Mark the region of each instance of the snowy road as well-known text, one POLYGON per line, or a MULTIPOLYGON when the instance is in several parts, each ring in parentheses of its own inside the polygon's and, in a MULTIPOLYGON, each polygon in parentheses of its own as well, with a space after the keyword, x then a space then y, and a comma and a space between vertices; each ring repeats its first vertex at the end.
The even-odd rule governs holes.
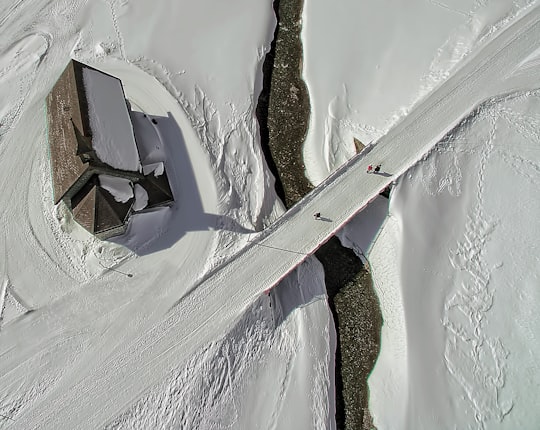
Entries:
MULTIPOLYGON (((133 341, 99 357, 101 361, 88 370, 65 381, 63 390, 57 390, 11 424, 11 428, 100 428, 130 404, 152 385, 162 380, 171 369, 187 361, 191 352, 216 339, 216 333, 225 333, 248 306, 265 290, 274 285, 316 249, 346 222, 369 203, 382 189, 419 159, 469 112, 487 98, 508 88, 505 82, 514 67, 534 52, 540 32, 540 7, 536 8, 481 47, 441 86, 415 108, 404 120, 378 141, 376 147, 364 157, 352 160, 258 237, 253 237, 254 244, 179 301, 169 312, 166 318, 150 330, 141 334, 133 341), (365 175, 365 166, 382 162, 384 175, 365 175), (311 215, 321 211, 324 220, 314 221, 311 215), (101 398, 115 399, 102 403, 101 398)), ((172 281, 160 278, 167 275, 156 275, 155 282, 172 281)))

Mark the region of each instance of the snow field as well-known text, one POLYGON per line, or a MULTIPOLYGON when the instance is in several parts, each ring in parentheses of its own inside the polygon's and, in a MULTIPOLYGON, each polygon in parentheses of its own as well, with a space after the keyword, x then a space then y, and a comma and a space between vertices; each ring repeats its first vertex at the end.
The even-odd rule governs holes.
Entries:
MULTIPOLYGON (((539 180, 537 167, 540 162, 534 149, 540 143, 538 131, 533 125, 540 106, 537 92, 512 96, 484 105, 441 142, 422 164, 417 165, 400 183, 393 200, 391 212, 403 226, 402 253, 398 268, 401 273, 399 284, 403 293, 407 346, 407 379, 397 389, 402 392, 407 391, 407 428, 432 428, 442 423, 454 423, 460 428, 533 428, 538 421, 534 400, 539 371, 536 358, 540 353, 532 334, 540 329, 540 320, 534 311, 540 298, 537 289, 537 237, 534 233, 539 205, 532 197, 539 180)), ((386 410, 382 428, 390 428, 397 422, 403 422, 403 416, 389 417, 386 410)), ((372 380, 372 391, 381 391, 372 380)), ((383 368, 392 366, 383 362, 383 368)))
POLYGON ((330 428, 333 417, 328 402, 330 391, 328 371, 332 357, 330 346, 334 335, 330 316, 326 303, 322 267, 315 259, 310 259, 274 290, 270 298, 265 295, 256 300, 225 337, 197 352, 187 364, 171 373, 164 382, 154 387, 115 421, 109 428, 179 427, 184 428, 258 428, 262 426, 270 428, 330 428), (279 311, 283 306, 288 308, 285 314, 279 311), (318 330, 324 320, 323 333, 318 330), (315 384, 308 382, 314 377, 315 384), (308 287, 305 292, 300 285, 308 287))
MULTIPOLYGON (((68 391, 71 387, 109 363, 126 344, 145 352, 137 337, 160 318, 211 269, 243 247, 248 236, 241 234, 267 225, 283 210, 271 188, 273 180, 266 170, 258 146, 253 102, 260 88, 260 69, 275 23, 270 3, 237 1, 218 12, 215 2, 177 2, 171 5, 118 2, 61 1, 54 4, 39 0, 0 5, 5 12, 5 33, 18 38, 26 56, 36 62, 20 61, 29 71, 17 93, 7 94, 9 122, 2 120, 1 132, 6 133, 0 148, 2 166, 19 166, 23 181, 16 183, 2 172, 2 182, 11 191, 3 194, 4 207, 11 207, 2 216, 7 247, 1 267, 3 308, 1 329, 1 413, 18 420, 0 420, 0 426, 21 427, 32 426, 25 418, 68 391), (156 144, 140 153, 143 163, 159 163, 164 152, 172 163, 166 167, 175 195, 183 203, 174 209, 133 216, 128 235, 116 243, 96 241, 74 222, 62 206, 51 210, 45 127, 41 121, 43 100, 71 55, 122 79, 136 128, 156 144), (14 321, 11 303, 16 296, 16 305, 36 310, 14 321), (31 222, 21 226, 19 220, 27 220, 28 206, 32 214, 31 222), (24 271, 22 264, 31 260, 36 265, 24 271), (224 35, 228 38, 228 50, 223 50, 224 35), (158 120, 155 126, 147 127, 150 118, 158 120), (201 26, 202 17, 212 21, 201 26), (40 42, 43 31, 46 50, 40 42), (147 120, 137 113, 148 112, 147 120)), ((251 346, 268 350, 267 340, 249 328, 245 341, 251 368, 234 376, 237 386, 245 387, 254 373, 265 384, 270 400, 278 393, 294 398, 300 385, 315 393, 307 399, 298 397, 291 403, 276 402, 273 409, 262 403, 254 406, 278 422, 303 409, 302 421, 316 403, 318 410, 330 397, 327 391, 328 365, 311 346, 301 368, 317 362, 317 373, 286 370, 285 382, 268 375, 249 353, 251 346)), ((311 315, 297 310, 293 324, 283 323, 283 337, 296 336, 298 344, 309 344, 302 321, 310 317, 309 327, 330 327, 327 307, 321 300, 305 307, 318 309, 311 315)), ((154 417, 164 423, 170 411, 192 410, 191 421, 205 423, 205 411, 169 395, 165 413, 156 403, 154 417)), ((218 390, 221 361, 209 356, 206 367, 200 367, 201 379, 215 371, 216 399, 226 403, 228 391, 218 390)), ((115 417, 131 405, 106 396, 100 406, 85 409, 89 415, 106 405, 114 406, 106 420, 119 424, 115 417)), ((258 390, 256 382, 250 390, 238 390, 237 406, 244 408, 240 421, 256 419, 250 414, 249 401, 258 390)), ((1 57, 15 71, 19 45, 14 40, 14 49, 1 57)), ((213 422, 234 422, 235 415, 216 408, 213 422)), ((197 382, 191 371, 183 387, 198 399, 197 382)), ((146 391, 161 381, 159 377, 136 377, 146 391)), ((263 314, 247 310, 245 326, 259 324, 263 314)), ((317 345, 331 361, 327 338, 316 339, 317 345)), ((88 401, 88 387, 78 391, 71 399, 88 401)), ((161 376, 178 367, 180 362, 168 361, 161 376)), ((82 416, 68 412, 77 422, 72 428, 83 425, 82 416)), ((47 428, 45 416, 54 410, 50 409, 35 422, 47 428)), ((24 75, 2 74, 3 83, 24 75)), ((270 368, 283 369, 279 354, 270 368)), ((331 416, 322 412, 322 419, 331 421, 331 416)), ((187 358, 199 353, 185 350, 187 358)), ((234 331, 229 342, 238 343, 234 331)), ((147 421, 139 416, 142 428, 147 421)))
MULTIPOLYGON (((381 215, 364 211, 340 235, 342 242, 355 249, 360 256, 367 254, 384 316, 380 356, 370 378, 370 407, 378 429, 413 428, 534 428, 536 408, 529 403, 535 382, 525 381, 522 375, 537 375, 533 334, 538 320, 529 313, 539 306, 527 277, 537 278, 531 258, 535 253, 537 237, 521 226, 535 225, 530 215, 539 211, 532 203, 530 185, 521 185, 511 172, 519 172, 534 185, 539 157, 530 149, 537 136, 534 108, 524 115, 519 109, 506 117, 531 142, 523 145, 522 138, 500 132, 500 118, 492 134, 499 144, 512 149, 511 155, 496 151, 507 166, 489 167, 496 157, 491 155, 485 160, 477 160, 482 150, 491 153, 489 144, 474 143, 478 137, 459 132, 473 122, 486 123, 503 114, 484 114, 479 120, 474 113, 458 130, 460 138, 450 135, 425 159, 412 170, 414 185, 404 178, 394 192, 390 216, 373 242, 372 228, 380 223, 381 215), (490 220, 470 202, 491 200, 496 196, 498 201, 490 210, 497 214, 490 220), (513 207, 501 199, 509 195, 522 196, 513 207), (528 219, 521 224, 514 222, 515 210, 528 219), (515 266, 514 246, 520 248, 521 263, 515 266), (510 306, 503 315, 496 312, 497 304, 510 306), (495 239, 493 230, 499 230, 501 239, 495 239), (513 320, 514 313, 528 315, 513 320), (514 289, 496 281, 499 277, 514 289), (503 170, 503 175, 486 174, 503 170), (528 237, 518 245, 525 231, 528 237), (518 336, 501 336, 511 332, 518 336), (498 259, 492 257, 495 247, 498 259)), ((389 11, 384 5, 342 4, 337 7, 314 1, 306 4, 304 16, 305 75, 314 112, 304 151, 309 178, 316 184, 354 153, 353 136, 366 143, 386 132, 400 117, 421 112, 413 104, 446 79, 484 43, 533 6, 535 2, 421 2, 406 2, 389 11), (430 25, 429 38, 419 34, 430 25), (329 31, 319 32, 323 24, 329 31)), ((529 54, 508 63, 514 65, 501 69, 505 75, 492 80, 485 93, 489 113, 503 100, 498 94, 513 94, 525 104, 538 84, 537 47, 531 38, 529 54)), ((487 54, 484 67, 493 67, 493 59, 487 54)), ((457 108, 467 115, 474 106, 457 108)), ((479 125, 488 134, 490 124, 479 125)), ((466 93, 465 102, 475 97, 466 93)))
MULTIPOLYGON (((210 1, 149 4, 133 2, 34 1, 0 5, 6 37, 0 64, 9 64, 0 77, 20 90, 9 90, 0 133, 0 178, 7 190, 3 195, 4 252, 2 289, 4 304, 15 298, 33 312, 0 327, 0 413, 20 421, 2 420, 0 426, 15 428, 64 425, 95 427, 103 423, 143 428, 147 424, 188 422, 208 427, 253 425, 258 418, 249 411, 259 411, 279 428, 289 423, 307 428, 332 427, 331 370, 332 327, 323 300, 304 300, 322 289, 316 264, 307 262, 306 273, 298 276, 305 297, 290 296, 279 308, 296 308, 273 333, 264 297, 252 307, 258 296, 237 284, 231 295, 217 298, 224 289, 194 288, 211 270, 237 253, 251 236, 245 233, 263 228, 283 212, 271 188, 273 181, 265 169, 258 145, 253 101, 260 88, 260 66, 275 24, 270 2, 239 0, 222 6, 210 1), (84 235, 61 208, 51 210, 44 125, 35 118, 42 118, 42 101, 71 55, 121 77, 131 104, 157 119, 157 126, 148 130, 158 146, 174 137, 175 146, 161 149, 174 161, 173 181, 181 200, 190 202, 174 210, 138 215, 133 220, 130 233, 117 245, 100 243, 84 235), (296 351, 298 359, 281 362, 273 345, 281 345, 286 354, 296 351), (212 394, 198 409, 194 401, 179 402, 178 398, 199 399, 208 387, 212 394), (19 67, 28 71, 20 75, 9 72, 19 67), (13 165, 18 169, 17 181, 12 177, 13 165), (294 341, 278 340, 279 336, 290 336, 294 341), (227 402, 233 391, 236 401, 227 402), (214 318, 197 320, 203 314, 214 318)), ((463 40, 452 37, 439 53, 442 66, 433 75, 436 82, 479 40, 489 36, 530 2, 456 3, 450 11, 433 2, 418 8, 432 7, 445 18, 434 44, 414 52, 415 64, 423 65, 404 78, 402 68, 386 68, 393 60, 390 54, 381 69, 399 71, 402 87, 384 94, 398 101, 389 108, 380 90, 398 79, 371 72, 373 79, 381 78, 379 87, 359 78, 359 67, 338 68, 343 56, 360 60, 360 55, 350 56, 331 45, 339 56, 325 78, 328 86, 336 82, 334 71, 342 72, 347 83, 342 92, 307 83, 313 98, 314 127, 326 126, 325 134, 311 141, 327 145, 310 159, 316 166, 312 179, 316 183, 352 154, 349 143, 353 135, 368 141, 383 134, 423 92, 415 84, 434 56, 432 48, 441 45, 449 28, 458 28, 456 34, 471 34, 463 40), (355 81, 378 90, 370 100, 350 82, 355 81), (367 101, 363 114, 356 106, 356 100, 367 101), (461 33, 460 26, 471 29, 470 33, 461 33)), ((396 309, 383 328, 383 357, 388 366, 373 372, 388 382, 386 391, 377 391, 382 382, 373 382, 373 411, 381 411, 375 422, 396 423, 375 403, 404 397, 414 375, 419 395, 427 397, 417 368, 403 370, 405 354, 417 354, 401 334, 412 325, 398 310, 408 310, 407 290, 391 286, 400 278, 376 262, 373 269, 378 290, 386 292, 383 310, 396 309)), ((466 425, 496 422, 508 409, 508 398, 516 405, 524 394, 501 388, 497 370, 489 381, 504 397, 499 404, 489 396, 474 397, 457 369, 452 372, 451 388, 469 400, 466 425)), ((384 249, 395 249, 395 237, 404 232, 407 209, 397 208, 394 221, 389 221, 371 250, 371 258, 381 262, 384 249)), ((495 93, 493 86, 482 94, 474 93, 451 111, 457 123, 475 103, 495 93)), ((524 61, 530 44, 496 60, 491 69, 499 72, 502 64, 524 61)), ((345 18, 360 16, 337 7, 342 19, 333 20, 326 10, 325 21, 347 30, 345 18)), ((414 121, 435 105, 431 103, 396 130, 414 130, 414 121)), ((402 40, 408 20, 395 20, 394 42, 402 40)), ((503 419, 502 424, 528 422, 528 416, 520 412, 503 419)), ((414 404, 402 402, 396 418, 409 417, 414 404)), ((362 25, 377 56, 384 51, 370 36, 377 33, 362 25)), ((445 351, 451 363, 456 355, 470 353, 467 347, 445 351)), ((509 164, 530 166, 527 157, 509 156, 509 164)), ((523 340, 536 330, 521 317, 523 340)), ((306 38, 306 70, 318 70, 310 63, 310 41, 306 38)), ((517 382, 521 376, 512 365, 505 375, 517 382)), ((284 251, 274 250, 267 261, 282 260, 284 251)), ((306 2, 306 29, 315 22, 306 2)), ((382 144, 371 156, 390 157, 382 144)), ((506 349, 519 351, 519 346, 501 337, 506 349)), ((504 88, 524 85, 518 78, 504 88)), ((274 244, 289 250, 290 240, 274 244)), ((534 74, 529 74, 524 90, 534 81, 534 74)), ((381 185, 374 177, 366 187, 381 185)), ((327 234, 322 223, 316 234, 327 234)), ((343 34, 334 28, 325 35, 343 34)), ((454 326, 455 312, 447 312, 454 326)), ((535 370, 528 360, 525 371, 535 370)), ((525 288, 524 297, 535 297, 525 288)), ((444 180, 457 181, 449 173, 444 180)), ((394 52, 409 52, 398 46, 394 52)), ((450 383, 442 377, 437 384, 450 383)), ((429 78, 425 90, 433 87, 429 78)), ((532 133, 523 125, 522 133, 532 133)))
MULTIPOLYGON (((64 404, 70 398, 74 408, 82 412, 86 421, 98 422, 111 412, 111 405, 104 405, 104 409, 100 410, 98 415, 90 416, 86 410, 82 410, 82 399, 72 396, 75 391, 79 392, 81 385, 90 388, 93 396, 102 397, 103 387, 99 387, 99 381, 109 380, 124 381, 123 373, 133 365, 134 354, 144 376, 143 381, 128 381, 131 387, 130 391, 140 394, 145 382, 154 381, 162 376, 169 365, 173 355, 177 360, 182 350, 179 345, 194 345, 212 338, 213 331, 216 327, 212 317, 217 314, 222 314, 222 321, 231 320, 235 313, 232 308, 244 309, 253 298, 250 285, 246 285, 240 277, 240 273, 234 270, 237 264, 246 267, 253 265, 241 263, 260 256, 262 251, 255 252, 252 248, 242 255, 242 260, 237 259, 217 273, 212 282, 203 284, 182 300, 168 319, 154 327, 149 333, 144 335, 136 342, 123 351, 119 351, 106 367, 97 369, 69 392, 52 399, 52 404, 64 404), (171 330, 180 324, 184 327, 194 327, 195 322, 185 316, 189 316, 203 318, 208 322, 204 331, 197 329, 197 341, 192 337, 171 339, 171 330), (223 303, 206 303, 206 308, 201 307, 202 297, 208 297, 209 291, 213 289, 211 285, 224 285, 222 279, 227 279, 235 285, 235 290, 222 297, 223 303), (152 351, 164 351, 159 356, 159 362, 154 356, 152 366, 141 367, 142 363, 148 363, 151 355, 142 345, 153 345, 152 351), (176 349, 169 349, 170 342, 176 342, 176 349), (180 312, 186 317, 177 319, 180 312), (115 373, 111 374, 110 368, 117 369, 115 373), (124 370, 119 373, 120 365, 124 370)), ((429 130, 412 127, 412 120, 404 121, 388 136, 380 140, 376 148, 370 153, 366 163, 383 153, 389 163, 388 168, 392 168, 392 160, 396 163, 395 168, 404 162, 404 154, 394 153, 393 158, 388 156, 389 147, 393 146, 389 142, 395 143, 393 139, 411 140, 421 146, 437 138, 442 132, 437 126, 445 130, 449 117, 440 115, 448 105, 456 106, 452 114, 459 118, 462 106, 454 102, 460 101, 461 91, 467 91, 473 94, 481 94, 486 81, 477 77, 499 72, 497 66, 513 59, 512 54, 518 57, 525 54, 521 49, 525 40, 523 36, 530 27, 524 26, 515 26, 511 32, 505 34, 516 46, 502 44, 505 49, 499 52, 498 63, 492 67, 476 68, 478 63, 484 65, 484 55, 476 58, 449 82, 445 88, 441 87, 437 93, 425 103, 432 108, 420 110, 413 118, 422 119, 421 123, 429 125, 429 130), (511 34, 524 30, 521 38, 512 38, 511 34), (460 79, 469 83, 465 88, 459 87, 460 79), (430 133, 428 138, 424 133, 430 133)), ((354 210, 348 198, 345 207, 342 202, 336 202, 336 197, 330 191, 340 187, 350 187, 357 183, 354 175, 343 175, 328 182, 324 192, 333 199, 316 201, 309 199, 304 206, 288 215, 290 225, 297 224, 305 219, 305 215, 313 213, 313 206, 322 202, 333 207, 339 207, 344 211, 336 216, 337 225, 354 210)), ((269 235, 261 245, 269 245, 278 251, 265 251, 269 258, 277 261, 284 258, 283 250, 290 243, 301 244, 302 240, 291 240, 290 236, 287 242, 282 242, 280 236, 270 240, 269 235)), ((385 180, 375 174, 365 180, 365 187, 377 188, 385 180)), ((58 420, 62 418, 58 416, 53 417, 46 411, 35 410, 34 417, 43 420, 58 420)), ((316 224, 316 237, 328 234, 328 226, 316 224)), ((257 285, 262 289, 266 289, 262 278, 268 274, 260 273, 257 277, 257 285)), ((120 395, 119 386, 113 383, 108 395, 120 395)), ((294 228, 294 233, 306 236, 306 232, 294 228)), ((274 273, 268 273, 271 277, 278 276, 283 272, 279 271, 274 273)), ((475 104, 470 98, 462 103, 475 104)), ((336 193, 340 196, 345 196, 349 193, 336 193)), ((490 49, 494 50, 496 46, 490 45, 490 49)), ((123 402, 129 401, 124 395, 123 402)), ((528 18, 533 21, 535 15, 528 18)), ((412 153, 407 155, 415 157, 412 153)), ((364 179, 364 174, 359 172, 364 179)))
POLYGON ((319 183, 354 154, 354 137, 366 144, 379 138, 408 114, 413 106, 451 75, 456 66, 482 43, 530 7, 535 2, 530 0, 510 2, 503 0, 484 1, 461 0, 448 3, 435 1, 398 1, 390 5, 384 2, 366 3, 350 0, 341 2, 338 6, 326 2, 313 0, 305 3, 303 15, 304 77, 309 91, 312 111, 310 125, 304 149, 307 175, 314 184, 319 183))

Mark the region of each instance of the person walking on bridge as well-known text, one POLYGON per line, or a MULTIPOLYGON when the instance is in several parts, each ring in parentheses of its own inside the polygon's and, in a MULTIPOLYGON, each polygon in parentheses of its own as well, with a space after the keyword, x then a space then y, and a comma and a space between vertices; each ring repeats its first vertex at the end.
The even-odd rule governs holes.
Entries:
POLYGON ((378 164, 374 169, 374 173, 379 173, 379 172, 381 168, 381 164, 378 164))

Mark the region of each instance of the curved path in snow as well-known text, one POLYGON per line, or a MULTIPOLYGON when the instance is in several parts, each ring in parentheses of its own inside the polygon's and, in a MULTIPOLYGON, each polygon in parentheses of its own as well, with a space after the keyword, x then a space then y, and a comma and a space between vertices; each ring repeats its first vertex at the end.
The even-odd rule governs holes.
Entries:
POLYGON ((253 244, 241 252, 234 260, 217 271, 180 300, 160 323, 141 333, 133 340, 101 356, 101 364, 64 384, 63 389, 54 392, 14 421, 6 424, 10 428, 101 428, 136 399, 152 385, 164 379, 169 372, 187 361, 192 352, 217 339, 220 333, 225 333, 248 306, 265 290, 271 288, 310 255, 345 223, 362 209, 383 189, 423 156, 469 112, 486 99, 508 89, 504 83, 514 68, 535 51, 540 37, 540 6, 535 8, 471 54, 453 75, 425 99, 400 123, 381 139, 369 153, 352 159, 267 230, 253 238, 253 244), (383 162, 383 175, 365 175, 366 165, 383 162), (315 221, 312 214, 320 211, 324 220, 315 221))

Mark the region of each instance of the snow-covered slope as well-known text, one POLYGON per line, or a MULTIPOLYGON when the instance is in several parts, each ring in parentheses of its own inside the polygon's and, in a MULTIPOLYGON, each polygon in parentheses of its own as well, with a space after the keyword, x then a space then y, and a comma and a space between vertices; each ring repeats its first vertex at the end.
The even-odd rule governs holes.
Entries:
MULTIPOLYGON (((126 342, 158 318, 214 266, 244 246, 247 238, 239 233, 261 228, 283 210, 276 198, 258 146, 254 104, 260 84, 260 67, 276 22, 269 1, 236 1, 220 7, 215 1, 197 2, 84 1, 70 0, 54 2, 36 0, 29 2, 0 1, 0 22, 2 27, 0 86, 3 103, 0 109, 0 179, 3 186, 0 272, 2 301, 0 335, 2 347, 15 346, 1 358, 0 426, 27 426, 16 418, 47 399, 52 392, 61 392, 80 376, 100 365, 121 342, 126 342), (73 223, 68 212, 52 206, 43 100, 71 56, 121 78, 133 110, 146 112, 158 123, 151 126, 157 153, 146 147, 145 162, 165 152, 171 164, 166 168, 178 203, 173 209, 133 216, 128 234, 115 244, 98 242, 73 223)), ((321 314, 320 320, 310 324, 328 326, 328 315, 321 314)), ((108 399, 120 409, 125 406, 108 399)))
POLYGON ((534 429, 539 420, 536 397, 540 371, 538 360, 540 353, 536 336, 540 333, 537 242, 539 203, 534 197, 540 178, 538 147, 540 140, 538 117, 540 110, 540 94, 536 91, 507 96, 482 105, 401 180, 392 198, 390 225, 374 250, 375 265, 382 263, 380 253, 398 246, 394 261, 385 263, 387 273, 375 272, 381 298, 396 296, 391 302, 401 310, 397 313, 389 306, 384 306, 386 330, 381 357, 370 380, 372 408, 379 428, 435 428, 450 422, 458 428, 534 429), (388 411, 388 398, 394 399, 401 407, 388 411))
MULTIPOLYGON (((537 338, 539 320, 535 314, 540 305, 538 294, 537 217, 539 212, 534 189, 538 182, 539 107, 537 102, 538 74, 538 43, 530 39, 531 55, 499 71, 506 73, 504 80, 493 80, 485 103, 471 112, 464 108, 465 119, 402 179, 393 194, 390 215, 382 224, 378 200, 349 224, 340 235, 344 243, 368 257, 383 313, 382 350, 370 380, 370 406, 378 429, 486 428, 536 428, 539 418, 534 405, 539 378, 537 338), (369 233, 373 226, 382 225, 379 234, 369 233)), ((308 84, 313 89, 314 119, 306 148, 309 176, 316 182, 353 153, 352 136, 368 141, 382 132, 394 119, 411 111, 413 102, 440 81, 450 76, 460 56, 474 54, 476 48, 514 18, 525 13, 534 2, 488 2, 408 2, 396 7, 396 14, 377 12, 381 6, 356 3, 335 9, 319 2, 308 2, 305 17, 307 23, 304 37, 308 52, 305 65, 308 84), (400 33, 401 25, 410 27, 410 19, 400 19, 412 15, 423 20, 418 30, 433 25, 425 37, 412 30, 386 44, 373 36, 388 19, 393 23, 384 34, 400 33), (389 79, 364 79, 383 57, 392 62, 402 55, 417 61, 404 67, 385 67, 376 73, 389 79), (338 24, 326 35, 316 35, 317 21, 324 18, 326 23, 331 15, 338 24), (453 34, 435 53, 427 46, 439 37, 446 38, 453 21, 457 23, 453 34), (320 38, 326 37, 358 42, 325 44, 320 38), (409 94, 409 101, 398 102, 401 94, 409 94), (340 55, 349 61, 326 61, 340 55), (320 67, 322 62, 332 66, 332 71, 320 67), (364 13, 350 13, 356 7, 364 13)))
MULTIPOLYGON (((285 232, 250 246, 241 259, 210 277, 211 271, 232 257, 282 212, 258 146, 253 104, 261 85, 260 67, 275 24, 269 0, 142 2, 137 0, 0 2, 1 50, 0 92, 6 101, 0 108, 0 165, 2 237, 0 347, 0 428, 98 428, 104 426, 138 428, 171 424, 206 427, 332 428, 332 370, 333 331, 324 299, 320 266, 310 258, 277 287, 272 303, 259 294, 288 270, 363 204, 351 200, 362 183, 365 202, 391 177, 347 175, 346 193, 331 193, 340 180, 331 181, 323 199, 319 191, 277 224, 285 232), (157 121, 151 138, 173 163, 166 168, 179 203, 170 210, 133 216, 128 235, 115 244, 96 241, 75 225, 62 208, 52 208, 42 101, 71 55, 121 78, 132 107, 157 121), (311 220, 315 209, 336 224, 311 220), (203 392, 210 395, 196 405, 203 392)), ((533 274, 525 283, 523 300, 504 290, 501 303, 510 303, 520 314, 520 335, 514 339, 493 332, 501 327, 492 322, 469 325, 458 313, 461 284, 453 284, 438 300, 449 305, 443 325, 426 332, 446 355, 422 362, 430 372, 435 368, 454 375, 433 380, 441 386, 448 383, 450 400, 464 405, 463 426, 490 425, 505 416, 503 425, 526 425, 536 417, 525 412, 533 398, 516 388, 528 372, 534 372, 535 349, 526 350, 524 339, 535 337, 533 274), (475 349, 458 338, 472 328, 476 344, 495 345, 495 357, 503 357, 505 351, 529 354, 522 370, 510 356, 467 377, 452 363, 487 357, 482 345, 475 349), (464 384, 476 378, 499 391, 477 396, 478 387, 464 384), (505 392, 500 376, 512 381, 505 392), (532 307, 523 309, 527 297, 532 307)), ((514 33, 471 58, 467 66, 385 137, 366 159, 350 165, 357 166, 383 159, 390 174, 398 174, 458 122, 474 104, 498 92, 536 85, 537 10, 514 33), (407 137, 422 150, 412 155, 407 137)), ((382 355, 372 382, 372 403, 377 425, 384 428, 432 426, 429 407, 444 400, 436 396, 420 403, 430 392, 417 367, 406 359, 422 352, 425 344, 408 342, 407 331, 426 320, 409 319, 410 300, 406 288, 392 289, 392 283, 403 282, 386 257, 402 255, 400 228, 411 225, 406 201, 397 199, 392 209, 396 215, 376 238, 370 255, 385 314, 382 355), (394 415, 381 407, 390 401, 401 406, 394 415), (408 398, 410 386, 420 397, 408 398)), ((326 126, 325 138, 309 137, 327 148, 307 160, 326 163, 312 176, 316 182, 351 155, 347 146, 352 134, 366 140, 380 136, 411 103, 433 86, 429 78, 424 89, 414 85, 432 63, 416 54, 410 78, 400 80, 411 93, 394 88, 398 102, 389 108, 375 92, 361 116, 373 110, 372 121, 352 116, 339 89, 324 89, 308 78, 321 64, 306 42, 306 74, 313 99, 313 127, 326 126)), ((436 82, 462 57, 461 45, 478 48, 526 6, 526 2, 464 2, 445 12, 445 26, 432 26, 436 42, 417 36, 432 49, 442 45, 441 58, 454 52, 436 82), (464 25, 473 35, 444 44, 446 32, 464 25)), ((465 224, 460 238, 451 246, 466 289, 469 270, 495 261, 494 279, 505 247, 480 253, 483 229, 465 224)), ((535 108, 504 105, 486 116, 508 116, 524 136, 534 134, 535 108)), ((343 32, 349 30, 344 17, 361 17, 374 26, 368 14, 389 15, 376 6, 352 14, 359 3, 345 2, 334 9, 342 18, 324 17, 343 32)), ((536 172, 534 145, 526 147, 527 156, 500 153, 500 161, 536 172)), ((347 52, 337 50, 332 72, 347 70, 346 88, 357 75, 347 52)), ((480 156, 480 167, 470 186, 485 190, 489 162, 480 156)), ((320 28, 309 9, 323 4, 306 1, 305 28, 320 28)), ((409 22, 396 19, 387 27, 397 30, 394 42, 402 40, 409 22)), ((445 9, 440 1, 416 7, 418 12, 445 9)), ((443 425, 453 421, 453 406, 441 409, 443 425)), ((523 174, 524 187, 538 184, 534 175, 523 174)), ((389 72, 378 91, 399 78, 389 72)), ((496 202, 488 202, 482 215, 491 213, 496 202)), ((354 101, 363 100, 364 91, 354 90, 354 101)), ((387 39, 371 51, 380 56, 387 39)), ((406 243, 419 240, 418 249, 426 245, 417 234, 406 243)), ((515 263, 530 265, 522 252, 515 263)), ((460 176, 444 175, 443 186, 460 176)), ((377 31, 365 25, 366 39, 377 31)), ((514 230, 501 229, 503 241, 514 230)), ((480 224, 491 219, 475 217, 480 224)))
POLYGON ((486 1, 468 0, 440 1, 430 0, 364 1, 344 0, 337 3, 314 0, 307 0, 304 8, 302 37, 305 51, 303 71, 310 95, 312 114, 304 151, 307 175, 316 185, 355 153, 354 136, 365 144, 380 137, 410 112, 412 106, 448 77, 459 63, 481 43, 509 23, 532 4, 534 0, 490 0, 486 1))

